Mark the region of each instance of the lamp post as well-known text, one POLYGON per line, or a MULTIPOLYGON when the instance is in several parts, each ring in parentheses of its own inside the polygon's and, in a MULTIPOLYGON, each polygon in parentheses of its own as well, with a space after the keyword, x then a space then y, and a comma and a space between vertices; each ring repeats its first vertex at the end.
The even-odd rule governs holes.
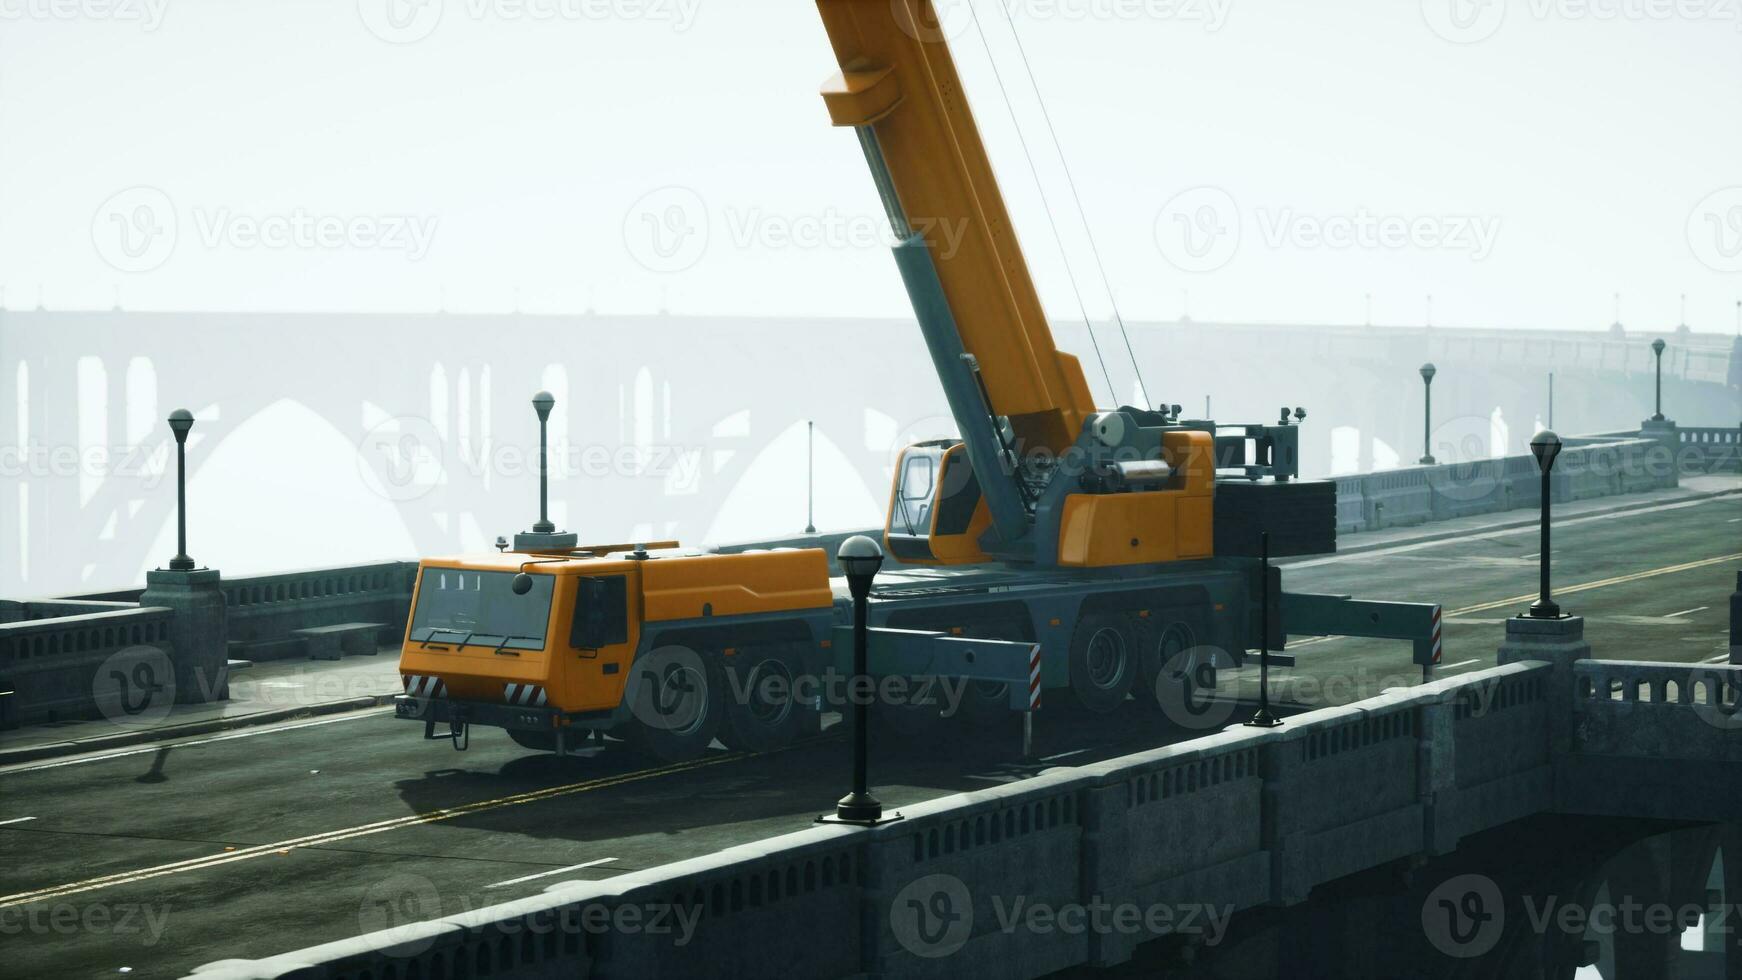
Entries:
POLYGON ((1270 630, 1269 588, 1270 570, 1268 558, 1269 531, 1260 531, 1261 546, 1260 627, 1260 703, 1257 713, 1245 724, 1252 727, 1275 728, 1283 722, 1272 713, 1268 696, 1268 679, 1269 661, 1268 637, 1270 630))
POLYGON ((196 568, 196 563, 187 553, 186 532, 185 453, 186 438, 196 419, 187 409, 176 409, 169 415, 167 421, 174 435, 177 446, 177 531, 178 551, 168 564, 171 571, 190 571, 196 568))
POLYGON ((1651 347, 1655 356, 1656 389, 1655 400, 1655 411, 1651 421, 1664 421, 1665 417, 1662 411, 1661 397, 1662 391, 1662 379, 1661 374, 1662 354, 1667 344, 1660 337, 1652 342, 1651 347))
POLYGON ((807 524, 805 528, 805 534, 814 534, 816 530, 814 523, 814 420, 807 420, 807 524))
POLYGON ((550 534, 556 531, 555 525, 548 518, 548 473, 547 450, 547 427, 548 419, 555 402, 554 396, 547 391, 539 391, 531 401, 540 423, 539 464, 539 488, 540 518, 532 527, 533 533, 550 534))
POLYGON ((1419 370, 1420 375, 1424 383, 1424 453, 1419 462, 1423 465, 1433 465, 1435 460, 1431 453, 1431 384, 1437 370, 1431 362, 1423 365, 1419 370))
POLYGON ((839 801, 834 816, 818 819, 857 824, 873 824, 882 820, 882 805, 868 792, 868 698, 864 697, 864 679, 868 674, 868 600, 873 580, 883 561, 882 548, 872 539, 861 534, 845 540, 838 552, 838 560, 846 576, 853 603, 854 676, 849 689, 860 693, 853 698, 854 738, 854 771, 852 792, 839 801))
POLYGON ((1544 430, 1534 436, 1529 446, 1537 462, 1541 475, 1540 562, 1540 580, 1539 599, 1529 607, 1528 617, 1540 619, 1558 619, 1561 615, 1560 609, 1551 597, 1550 569, 1551 525, 1551 491, 1550 476, 1553 464, 1562 447, 1561 439, 1551 430, 1544 430))

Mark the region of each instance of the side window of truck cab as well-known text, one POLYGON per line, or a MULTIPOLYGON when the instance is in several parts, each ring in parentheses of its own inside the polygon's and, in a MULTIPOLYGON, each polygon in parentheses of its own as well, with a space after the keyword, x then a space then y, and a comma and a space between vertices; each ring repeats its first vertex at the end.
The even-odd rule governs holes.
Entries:
POLYGON ((606 647, 628 642, 629 631, 627 579, 622 575, 578 577, 575 611, 570 637, 570 647, 586 651, 598 651, 606 647))

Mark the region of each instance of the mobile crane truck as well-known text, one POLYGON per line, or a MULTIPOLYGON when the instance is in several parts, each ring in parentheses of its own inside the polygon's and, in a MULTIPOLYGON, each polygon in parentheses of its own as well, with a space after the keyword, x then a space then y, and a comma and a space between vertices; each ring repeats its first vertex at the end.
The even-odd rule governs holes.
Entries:
MULTIPOLYGON (((1277 557, 1335 551, 1335 484, 1298 480, 1298 424, 1231 426, 1179 418, 1179 408, 1096 408, 1078 360, 1055 345, 931 0, 817 0, 840 69, 821 92, 833 124, 854 130, 895 236, 894 256, 960 437, 911 445, 897 459, 883 540, 902 567, 884 573, 871 597, 872 675, 955 679, 967 685, 966 717, 1035 709, 1042 690, 1064 691, 1091 712, 1112 712, 1131 696, 1164 707, 1215 686, 1215 669, 1240 664, 1267 620, 1271 649, 1282 649, 1287 631, 1412 639, 1418 664, 1437 660, 1437 606, 1282 593, 1279 571, 1258 560, 1261 535, 1277 557), (954 250, 935 249, 926 229, 962 229, 954 250)), ((850 601, 820 547, 719 554, 662 543, 584 547, 543 518, 502 553, 422 561, 400 663, 405 685, 396 714, 463 748, 473 724, 502 728, 524 747, 567 753, 590 733, 612 732, 659 760, 694 758, 717 738, 733 749, 769 751, 812 729, 826 705, 804 682, 847 669, 850 601)))

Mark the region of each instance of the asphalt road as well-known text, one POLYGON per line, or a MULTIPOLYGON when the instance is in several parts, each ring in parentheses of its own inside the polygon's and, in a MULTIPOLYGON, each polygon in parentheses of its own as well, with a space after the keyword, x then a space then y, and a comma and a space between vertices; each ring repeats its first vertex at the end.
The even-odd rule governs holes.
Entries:
MULTIPOLYGON (((559 881, 621 874, 803 827, 844 792, 850 771, 847 742, 830 734, 779 753, 752 757, 721 751, 691 764, 651 769, 610 744, 588 757, 562 760, 521 750, 498 732, 479 732, 467 753, 420 739, 421 729, 379 710, 0 771, 0 973, 18 976, 179 976, 204 963, 229 957, 258 957, 529 895, 559 881)), ((1587 617, 1587 636, 1604 658, 1699 662, 1724 655, 1728 601, 1742 557, 1742 497, 1731 496, 1563 523, 1557 527, 1553 557, 1564 608, 1587 617)), ((1442 603, 1447 611, 1443 676, 1490 666, 1507 616, 1525 607, 1536 584, 1534 529, 1522 529, 1294 562, 1283 573, 1288 589, 1442 603)), ((874 792, 892 807, 1198 735, 1132 704, 1110 717, 1084 717, 1051 700, 1036 723, 1036 763, 1017 762, 1018 728, 961 738, 952 754, 880 746, 873 756, 874 792)), ((1420 680, 1405 643, 1332 638, 1290 646, 1300 664, 1273 673, 1275 696, 1289 710, 1347 701, 1420 680)), ((1249 667, 1225 681, 1230 699, 1200 723, 1212 727, 1249 713, 1258 673, 1249 667)))

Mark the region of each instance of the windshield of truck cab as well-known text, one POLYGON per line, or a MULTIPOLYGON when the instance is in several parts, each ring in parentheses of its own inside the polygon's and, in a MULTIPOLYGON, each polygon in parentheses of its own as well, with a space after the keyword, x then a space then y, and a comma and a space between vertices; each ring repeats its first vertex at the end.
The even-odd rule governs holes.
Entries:
POLYGON ((526 595, 516 595, 512 590, 513 572, 436 568, 423 569, 410 631, 410 641, 423 644, 482 645, 502 649, 543 650, 553 597, 554 576, 531 574, 532 588, 526 595))

